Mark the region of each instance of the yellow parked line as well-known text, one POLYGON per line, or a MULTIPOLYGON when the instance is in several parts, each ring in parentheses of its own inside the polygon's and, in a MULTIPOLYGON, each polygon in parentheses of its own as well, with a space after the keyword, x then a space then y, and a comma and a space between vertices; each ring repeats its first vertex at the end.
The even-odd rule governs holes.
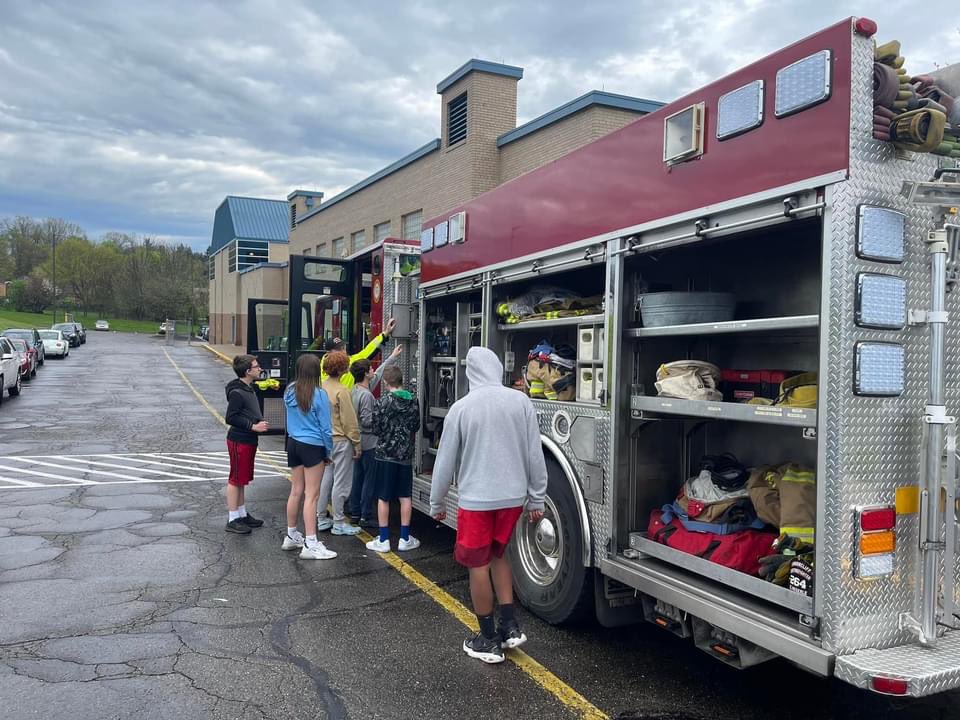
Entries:
MULTIPOLYGON (((584 720, 608 720, 608 715, 594 705, 533 658, 520 650, 516 649, 505 652, 505 657, 573 712, 575 716, 584 720)), ((377 553, 384 561, 473 632, 478 630, 475 614, 469 609, 394 553, 377 553)), ((202 403, 221 423, 225 424, 223 417, 204 399, 165 350, 165 354, 186 384, 202 403)), ((204 346, 229 365, 232 360, 208 345, 204 346)), ((372 539, 368 533, 362 532, 355 536, 363 544, 372 539)), ((267 457, 267 462, 283 472, 287 470, 267 457)))

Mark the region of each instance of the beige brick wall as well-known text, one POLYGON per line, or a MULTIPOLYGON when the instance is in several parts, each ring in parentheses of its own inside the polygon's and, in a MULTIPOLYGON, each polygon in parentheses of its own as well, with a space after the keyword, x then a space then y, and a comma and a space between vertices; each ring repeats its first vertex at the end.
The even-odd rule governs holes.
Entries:
POLYGON ((642 116, 635 112, 614 108, 593 106, 503 146, 500 150, 500 182, 506 182, 555 160, 637 119, 642 116))

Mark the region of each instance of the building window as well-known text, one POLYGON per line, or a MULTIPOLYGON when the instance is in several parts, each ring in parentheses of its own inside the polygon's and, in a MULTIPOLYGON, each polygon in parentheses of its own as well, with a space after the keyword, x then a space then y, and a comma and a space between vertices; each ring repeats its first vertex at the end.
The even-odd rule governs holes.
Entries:
POLYGON ((325 243, 321 243, 316 245, 316 256, 321 257, 326 256, 327 252, 327 247, 325 243))
POLYGON ((353 253, 361 249, 366 245, 365 233, 366 232, 363 230, 351 234, 352 247, 353 253))
POLYGON ((237 271, 237 244, 235 240, 229 247, 228 256, 228 272, 233 273, 237 271))
POLYGON ((391 227, 391 222, 387 221, 374 226, 374 242, 377 243, 386 239, 390 235, 391 227))
POLYGON ((312 255, 312 248, 307 247, 303 251, 303 255, 308 256, 312 255))
POLYGON ((208 259, 208 276, 209 280, 214 280, 216 277, 216 256, 210 256, 208 259))
POLYGON ((453 145, 465 139, 467 134, 467 92, 450 101, 448 105, 448 146, 453 145))
POLYGON ((402 217, 402 236, 404 240, 414 240, 419 241, 422 227, 422 209, 417 211, 407 214, 402 217))
POLYGON ((333 239, 332 244, 332 256, 335 258, 340 258, 346 256, 346 246, 344 237, 333 239))
POLYGON ((295 230, 297 223, 297 216, 296 203, 292 203, 290 206, 290 228, 295 230))

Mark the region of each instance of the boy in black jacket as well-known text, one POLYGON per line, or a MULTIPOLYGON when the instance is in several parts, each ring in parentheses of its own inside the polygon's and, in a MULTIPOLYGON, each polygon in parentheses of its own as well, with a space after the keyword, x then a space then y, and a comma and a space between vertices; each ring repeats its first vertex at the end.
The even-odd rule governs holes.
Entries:
POLYGON ((403 380, 402 372, 398 366, 392 364, 383 370, 382 381, 385 391, 374 407, 373 429, 378 438, 376 450, 374 471, 378 500, 379 537, 366 543, 367 549, 384 553, 390 551, 389 534, 389 502, 397 498, 400 504, 401 524, 398 551, 413 550, 420 545, 420 541, 410 535, 410 524, 412 513, 412 461, 414 453, 414 442, 413 435, 420 427, 419 403, 412 394, 402 388, 403 380))
POLYGON ((263 419, 252 383, 260 377, 261 370, 255 357, 248 355, 239 355, 233 358, 232 366, 237 378, 228 383, 225 389, 228 404, 225 419, 229 428, 226 440, 230 463, 230 469, 226 494, 228 511, 227 533, 250 534, 251 528, 263 526, 263 521, 247 513, 245 506, 245 487, 252 481, 259 434, 268 430, 268 423, 263 419))

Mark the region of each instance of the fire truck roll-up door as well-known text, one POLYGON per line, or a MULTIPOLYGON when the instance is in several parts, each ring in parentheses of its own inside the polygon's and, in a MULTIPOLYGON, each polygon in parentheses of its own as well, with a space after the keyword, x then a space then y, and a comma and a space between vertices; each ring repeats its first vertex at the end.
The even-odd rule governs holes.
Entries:
POLYGON ((286 385, 294 379, 297 357, 306 352, 323 355, 323 341, 332 337, 342 338, 348 348, 355 346, 360 334, 359 290, 353 262, 306 256, 292 255, 289 260, 289 297, 288 301, 253 299, 248 300, 247 352, 257 358, 263 370, 262 380, 277 380, 274 386, 257 387, 257 392, 265 418, 270 424, 269 434, 282 434, 285 430, 285 411, 282 398, 286 385))

